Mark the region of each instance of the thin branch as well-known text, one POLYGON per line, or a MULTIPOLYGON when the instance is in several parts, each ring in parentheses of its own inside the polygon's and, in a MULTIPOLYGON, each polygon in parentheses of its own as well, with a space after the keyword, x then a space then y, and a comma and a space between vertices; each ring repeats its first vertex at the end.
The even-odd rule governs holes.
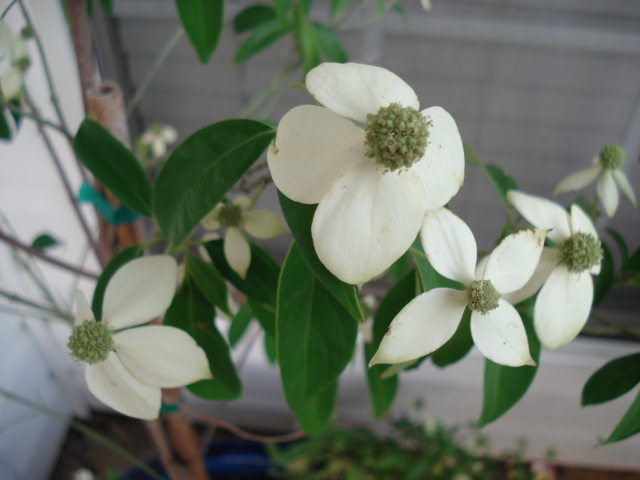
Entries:
POLYGON ((16 248, 48 262, 59 267, 74 273, 96 280, 99 278, 99 274, 92 273, 73 266, 67 263, 48 256, 38 249, 33 248, 26 245, 13 238, 6 235, 0 231, 0 240, 1 240, 16 248))
POLYGON ((0 289, 0 296, 2 296, 13 302, 20 303, 27 306, 40 310, 67 320, 71 320, 72 318, 69 314, 65 313, 53 308, 42 305, 25 298, 13 293, 0 289))
POLYGON ((10 9, 18 0, 12 0, 9 4, 4 10, 0 16, 0 19, 4 19, 4 18, 10 9))
POLYGON ((0 104, 2 107, 6 107, 13 112, 21 116, 24 116, 44 125, 46 125, 54 129, 62 134, 71 142, 73 141, 73 135, 61 126, 54 123, 41 118, 35 113, 26 112, 10 102, 2 102, 0 99, 0 104))

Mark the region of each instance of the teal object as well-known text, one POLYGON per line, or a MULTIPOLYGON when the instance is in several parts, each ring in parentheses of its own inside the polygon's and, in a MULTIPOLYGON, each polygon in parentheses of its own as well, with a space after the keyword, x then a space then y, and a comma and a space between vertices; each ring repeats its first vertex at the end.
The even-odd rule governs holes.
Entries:
POLYGON ((90 184, 84 183, 80 186, 77 202, 82 203, 91 203, 109 225, 132 224, 138 219, 138 215, 122 204, 116 211, 104 195, 97 191, 90 184))

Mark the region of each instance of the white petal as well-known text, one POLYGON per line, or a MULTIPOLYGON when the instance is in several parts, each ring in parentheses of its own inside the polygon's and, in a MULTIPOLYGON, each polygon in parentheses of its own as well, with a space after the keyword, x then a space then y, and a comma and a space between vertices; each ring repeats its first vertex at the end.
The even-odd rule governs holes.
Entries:
POLYGON ((572 204, 570 209, 571 221, 571 225, 572 233, 586 233, 592 235, 596 239, 598 239, 598 235, 596 230, 590 218, 589 217, 580 206, 576 204, 572 204))
POLYGON ((153 140, 152 145, 151 145, 154 157, 160 157, 166 154, 167 151, 165 142, 164 141, 161 137, 157 137, 153 140))
POLYGON ((620 170, 613 170, 612 173, 614 179, 620 189, 629 199, 634 206, 637 207, 637 203, 634 191, 626 175, 620 170))
POLYGON ((206 378, 211 378, 208 361, 204 351, 198 346, 193 338, 184 331, 177 328, 168 326, 153 325, 124 330, 113 335, 114 347, 118 356, 127 369, 139 380, 145 384, 165 388, 172 388, 187 385, 206 378))
POLYGON ((578 171, 569 175, 560 181, 556 187, 553 194, 554 197, 561 193, 572 191, 579 190, 585 187, 595 180, 602 170, 599 164, 578 171))
POLYGON ((175 142, 177 140, 178 136, 177 130, 173 127, 169 125, 164 125, 160 133, 161 136, 167 144, 171 144, 175 142))
POLYGON ((245 196, 237 196, 232 202, 232 204, 240 207, 242 211, 246 211, 250 209, 252 205, 252 200, 245 196))
POLYGON ((598 179, 596 190, 606 213, 608 217, 612 218, 614 216, 618 206, 619 200, 619 196, 617 188, 610 170, 606 169, 603 173, 599 180, 598 179))
POLYGON ((251 235, 260 239, 268 239, 286 233, 286 230, 279 219, 271 212, 259 210, 248 211, 243 217, 244 223, 244 229, 251 235))
POLYGON ((76 315, 74 323, 76 326, 82 324, 84 320, 91 320, 95 319, 95 316, 83 293, 78 289, 75 294, 76 308, 76 315))
POLYGON ((307 74, 306 81, 307 89, 319 103, 340 115, 363 123, 367 122, 366 114, 376 114, 381 107, 385 107, 392 103, 399 103, 403 106, 419 110, 419 104, 417 96, 411 87, 396 75, 381 67, 352 63, 341 64, 335 63, 324 63, 313 69, 307 74))
POLYGON ((370 365, 379 364, 392 364, 404 362, 424 356, 436 350, 450 339, 454 334, 460 322, 467 303, 465 292, 446 288, 436 288, 420 295, 407 304, 391 323, 389 330, 383 338, 378 350, 372 359, 370 365))
POLYGON ((471 314, 471 332, 476 346, 485 357, 498 364, 515 367, 525 365, 536 365, 530 355, 527 337, 521 318, 514 307, 500 298, 498 307, 484 315, 475 311, 471 314))
POLYGON ((267 155, 269 168, 276 186, 285 195, 295 201, 308 204, 319 203, 335 181, 353 165, 361 160, 367 152, 364 130, 349 120, 342 117, 325 108, 306 105, 291 109, 282 119, 279 125, 275 142, 268 150, 267 155))
POLYGON ((588 318, 592 303, 593 295, 593 283, 589 272, 575 274, 568 271, 565 265, 560 264, 552 273, 540 291, 536 300, 534 311, 534 322, 537 335, 543 345, 550 349, 556 349, 574 339, 581 330, 588 318))
POLYGON ((513 305, 515 305, 532 296, 538 291, 558 264, 560 260, 558 249, 545 247, 542 251, 538 264, 533 274, 528 282, 523 287, 516 291, 504 294, 502 298, 513 305))
POLYGON ((548 229, 553 229, 548 233, 548 237, 555 242, 560 242, 570 237, 571 233, 570 227, 569 214, 557 203, 538 196, 523 193, 519 191, 510 190, 507 195, 509 201, 527 221, 537 228, 548 229))
POLYGON ((4 98, 8 100, 18 99, 22 90, 23 74, 17 67, 11 67, 0 76, 0 89, 4 98))
POLYGON ((411 246, 420 228, 424 214, 424 192, 418 176, 410 170, 383 174, 384 167, 373 163, 367 158, 347 172, 332 187, 320 203, 315 213, 311 229, 316 251, 323 264, 337 277, 347 283, 359 285, 368 281, 383 272, 411 246))
POLYGON ((85 377, 89 390, 100 400, 117 411, 129 416, 146 420, 153 420, 158 418, 161 404, 161 389, 141 382, 132 375, 123 364, 115 352, 110 352, 106 361, 86 366, 85 377))
POLYGON ((462 141, 455 122, 449 113, 440 107, 433 107, 420 112, 433 123, 429 130, 428 144, 423 158, 413 165, 412 169, 417 172, 424 184, 427 201, 427 211, 444 206, 458 191, 464 180, 464 153, 462 141))
POLYGON ((533 274, 538 264, 543 247, 547 231, 542 229, 528 229, 516 232, 504 238, 491 254, 482 277, 483 280, 490 280, 495 289, 501 293, 511 292, 522 288, 533 274))
POLYGON ((424 249, 434 269, 443 276, 462 283, 467 286, 476 279, 474 273, 477 256, 477 247, 474 236, 466 223, 446 208, 427 211, 421 230, 421 238, 424 249))
POLYGON ((250 246, 238 228, 227 228, 223 246, 225 257, 230 266, 240 277, 244 279, 251 262, 251 255, 250 246))
POLYGON ((107 286, 104 297, 102 318, 115 328, 120 329, 148 322, 163 313, 169 306, 175 293, 177 274, 177 265, 175 260, 167 255, 155 255, 135 259, 122 266, 113 276, 107 286))
POLYGON ((205 229, 210 230, 216 230, 221 227, 218 217, 221 209, 224 205, 221 203, 215 206, 213 210, 206 215, 200 222, 205 229))

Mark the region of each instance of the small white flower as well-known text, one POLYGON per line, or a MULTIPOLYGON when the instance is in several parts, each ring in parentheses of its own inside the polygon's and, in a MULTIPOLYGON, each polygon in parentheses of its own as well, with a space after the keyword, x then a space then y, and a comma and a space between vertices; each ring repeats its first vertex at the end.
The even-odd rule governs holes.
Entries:
POLYGON ((625 160, 625 151, 618 145, 607 145, 593 160, 591 167, 577 171, 561 180, 554 192, 554 197, 561 193, 582 189, 599 177, 596 188, 597 193, 608 217, 613 217, 617 209, 619 201, 618 187, 627 196, 634 206, 637 206, 634 192, 628 179, 622 170, 625 160))
POLYGON ((82 468, 75 470, 72 474, 72 480, 95 480, 95 476, 92 471, 86 468, 82 468))
POLYGON ((455 333, 467 306, 471 309, 471 333, 475 344, 484 356, 497 363, 510 366, 535 365, 530 355, 526 333, 521 318, 513 306, 502 298, 503 294, 519 289, 529 280, 538 262, 547 230, 528 229, 507 236, 496 248, 482 271, 476 272, 477 246, 473 235, 467 224, 444 207, 426 213, 424 224, 421 231, 421 238, 426 253, 434 269, 444 276, 461 283, 466 287, 465 291, 446 288, 437 288, 421 294, 404 307, 392 322, 371 364, 384 363, 401 363, 429 354, 445 344, 455 333))
POLYGON ((200 223, 208 230, 216 230, 220 228, 225 228, 226 232, 224 239, 224 252, 229 266, 244 280, 251 261, 251 252, 249 244, 245 238, 242 230, 259 239, 268 239, 287 232, 278 218, 270 212, 261 210, 249 210, 252 201, 243 195, 235 199, 230 203, 219 203, 200 223))
POLYGON ((97 321, 82 292, 76 291, 77 311, 74 328, 68 345, 74 357, 87 363, 85 376, 89 389, 98 399, 119 412, 132 417, 150 420, 158 418, 161 402, 161 388, 174 388, 212 377, 205 353, 187 333, 175 327, 156 325, 131 328, 148 322, 163 313, 172 301, 176 285, 177 265, 171 256, 161 255, 144 257, 130 261, 118 270, 109 282, 104 295, 102 322, 97 321))
POLYGON ((2 72, 0 75, 0 91, 4 99, 9 100, 13 100, 18 98, 22 90, 22 86, 25 72, 30 64, 28 53, 28 47, 25 39, 23 35, 14 35, 5 24, 4 22, 0 20, 0 61, 2 65, 2 72))
POLYGON ((311 230, 315 248, 320 260, 337 277, 349 284, 362 284, 382 273, 410 247, 420 229, 425 211, 441 207, 456 194, 463 181, 464 171, 464 155, 461 139, 453 118, 439 106, 420 111, 416 93, 397 76, 383 68, 352 63, 346 64, 325 63, 311 70, 305 79, 308 90, 323 107, 304 105, 292 109, 281 120, 274 145, 269 148, 267 156, 274 183, 283 194, 295 201, 307 204, 319 204, 314 216, 311 230), (365 130, 358 124, 367 124, 365 130))
POLYGON ((167 152, 167 146, 175 142, 178 137, 177 131, 172 126, 159 123, 154 123, 140 138, 140 143, 149 147, 154 157, 158 158, 164 156, 167 152))
POLYGON ((557 248, 545 248, 541 258, 541 264, 531 281, 520 292, 516 292, 515 303, 523 300, 534 293, 542 286, 536 300, 534 310, 534 322, 536 333, 542 344, 550 349, 556 349, 574 339, 587 321, 593 300, 593 282, 590 276, 599 274, 601 265, 601 245, 596 231, 590 219, 578 205, 572 205, 570 214, 560 205, 547 199, 512 190, 508 192, 508 200, 528 222, 539 228, 550 229, 547 237, 556 243, 557 248))

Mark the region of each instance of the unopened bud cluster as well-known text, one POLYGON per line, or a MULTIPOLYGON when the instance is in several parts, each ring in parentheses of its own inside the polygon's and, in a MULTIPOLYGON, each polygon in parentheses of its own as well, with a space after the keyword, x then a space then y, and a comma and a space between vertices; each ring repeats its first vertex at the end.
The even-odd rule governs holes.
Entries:
POLYGON ((567 267, 570 272, 575 273, 580 273, 592 267, 600 262, 602 258, 602 249, 601 242, 592 235, 587 233, 580 232, 573 235, 560 245, 561 260, 567 267))
POLYGON ((599 160, 600 164, 603 168, 608 169, 614 170, 619 169, 624 165, 626 155, 624 149, 620 146, 616 144, 612 144, 603 148, 599 155, 599 160))
POLYGON ((495 289, 490 280, 473 281, 466 289, 467 300, 469 308, 474 311, 478 311, 484 315, 495 309, 499 306, 500 293, 495 289))
POLYGON ((222 227, 227 228, 231 227, 236 229, 242 225, 242 211, 240 206, 228 203, 223 205, 220 210, 218 214, 218 221, 222 227))
POLYGON ((369 146, 368 157, 372 158, 392 171, 402 167, 408 168, 421 159, 424 155, 427 144, 429 123, 423 115, 412 107, 403 107, 397 103, 392 103, 387 107, 383 107, 375 114, 367 114, 368 125, 366 129, 366 137, 365 144, 369 146))
POLYGON ((93 364, 106 360, 110 351, 113 349, 113 339, 111 338, 112 330, 105 323, 95 320, 84 320, 82 324, 74 327, 67 346, 71 351, 71 355, 77 359, 88 363, 93 364))

